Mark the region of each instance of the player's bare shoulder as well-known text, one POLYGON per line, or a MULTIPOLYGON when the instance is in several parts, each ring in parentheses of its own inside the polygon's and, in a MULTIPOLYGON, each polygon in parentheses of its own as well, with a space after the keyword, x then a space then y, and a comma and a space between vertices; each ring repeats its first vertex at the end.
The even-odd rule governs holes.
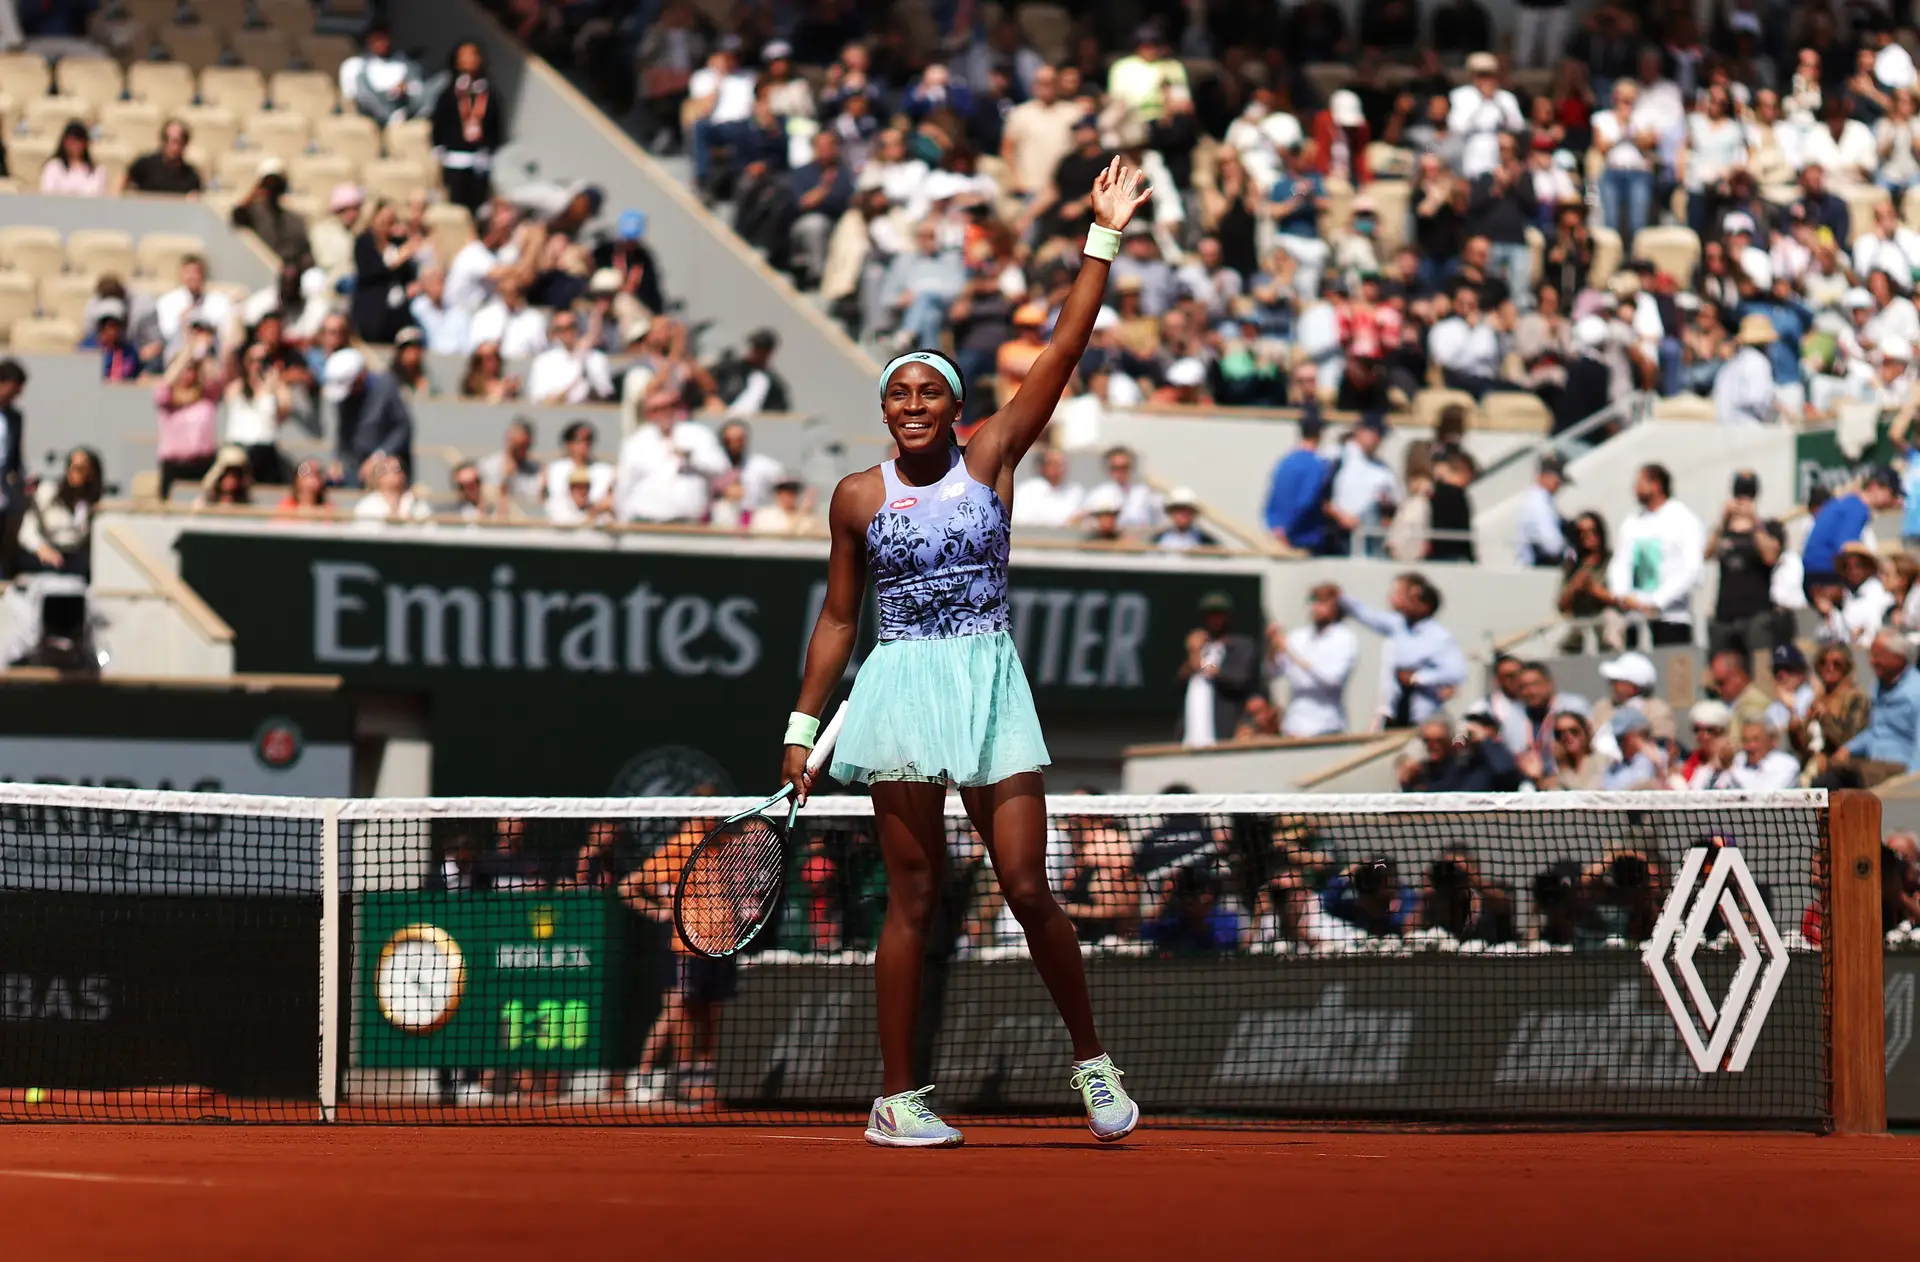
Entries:
POLYGON ((885 497, 885 483, 878 465, 844 476, 836 485, 830 501, 829 519, 832 528, 864 531, 878 512, 885 497))

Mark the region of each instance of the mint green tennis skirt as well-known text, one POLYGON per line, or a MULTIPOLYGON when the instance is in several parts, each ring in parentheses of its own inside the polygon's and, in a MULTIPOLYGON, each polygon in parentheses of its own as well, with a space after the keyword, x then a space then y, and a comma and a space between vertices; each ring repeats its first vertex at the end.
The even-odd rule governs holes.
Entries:
POLYGON ((845 784, 900 780, 949 780, 960 786, 983 786, 1044 767, 1050 761, 1027 680, 1011 636, 1005 630, 950 638, 907 639, 879 642, 861 665, 847 705, 848 712, 831 759, 829 775, 845 784))

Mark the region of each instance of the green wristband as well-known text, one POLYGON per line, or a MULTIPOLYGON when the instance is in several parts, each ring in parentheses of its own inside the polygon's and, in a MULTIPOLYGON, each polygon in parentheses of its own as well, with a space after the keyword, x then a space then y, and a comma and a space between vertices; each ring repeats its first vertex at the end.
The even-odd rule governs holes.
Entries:
POLYGON ((1086 256, 1111 263, 1117 256, 1123 235, 1117 230, 1094 224, 1088 230, 1084 252, 1086 256))
POLYGON ((818 718, 798 711, 790 712, 785 733, 784 745, 798 745, 808 749, 813 749, 820 726, 818 718))

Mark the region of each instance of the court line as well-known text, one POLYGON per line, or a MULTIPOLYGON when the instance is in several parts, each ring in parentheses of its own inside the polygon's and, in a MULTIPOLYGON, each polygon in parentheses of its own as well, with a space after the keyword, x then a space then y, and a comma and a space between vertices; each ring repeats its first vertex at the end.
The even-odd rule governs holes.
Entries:
POLYGON ((0 1169, 0 1177, 86 1183, 213 1187, 220 1186, 214 1181, 162 1176, 152 1176, 91 1172, 21 1168, 17 1169, 0 1169))

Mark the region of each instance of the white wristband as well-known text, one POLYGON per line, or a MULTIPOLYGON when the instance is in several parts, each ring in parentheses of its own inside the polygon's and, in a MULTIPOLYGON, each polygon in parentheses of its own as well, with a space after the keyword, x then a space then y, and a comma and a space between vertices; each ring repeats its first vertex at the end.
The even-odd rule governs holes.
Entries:
POLYGON ((1112 262, 1118 254, 1122 236, 1121 231, 1094 224, 1088 230, 1084 252, 1086 256, 1103 261, 1112 262))

